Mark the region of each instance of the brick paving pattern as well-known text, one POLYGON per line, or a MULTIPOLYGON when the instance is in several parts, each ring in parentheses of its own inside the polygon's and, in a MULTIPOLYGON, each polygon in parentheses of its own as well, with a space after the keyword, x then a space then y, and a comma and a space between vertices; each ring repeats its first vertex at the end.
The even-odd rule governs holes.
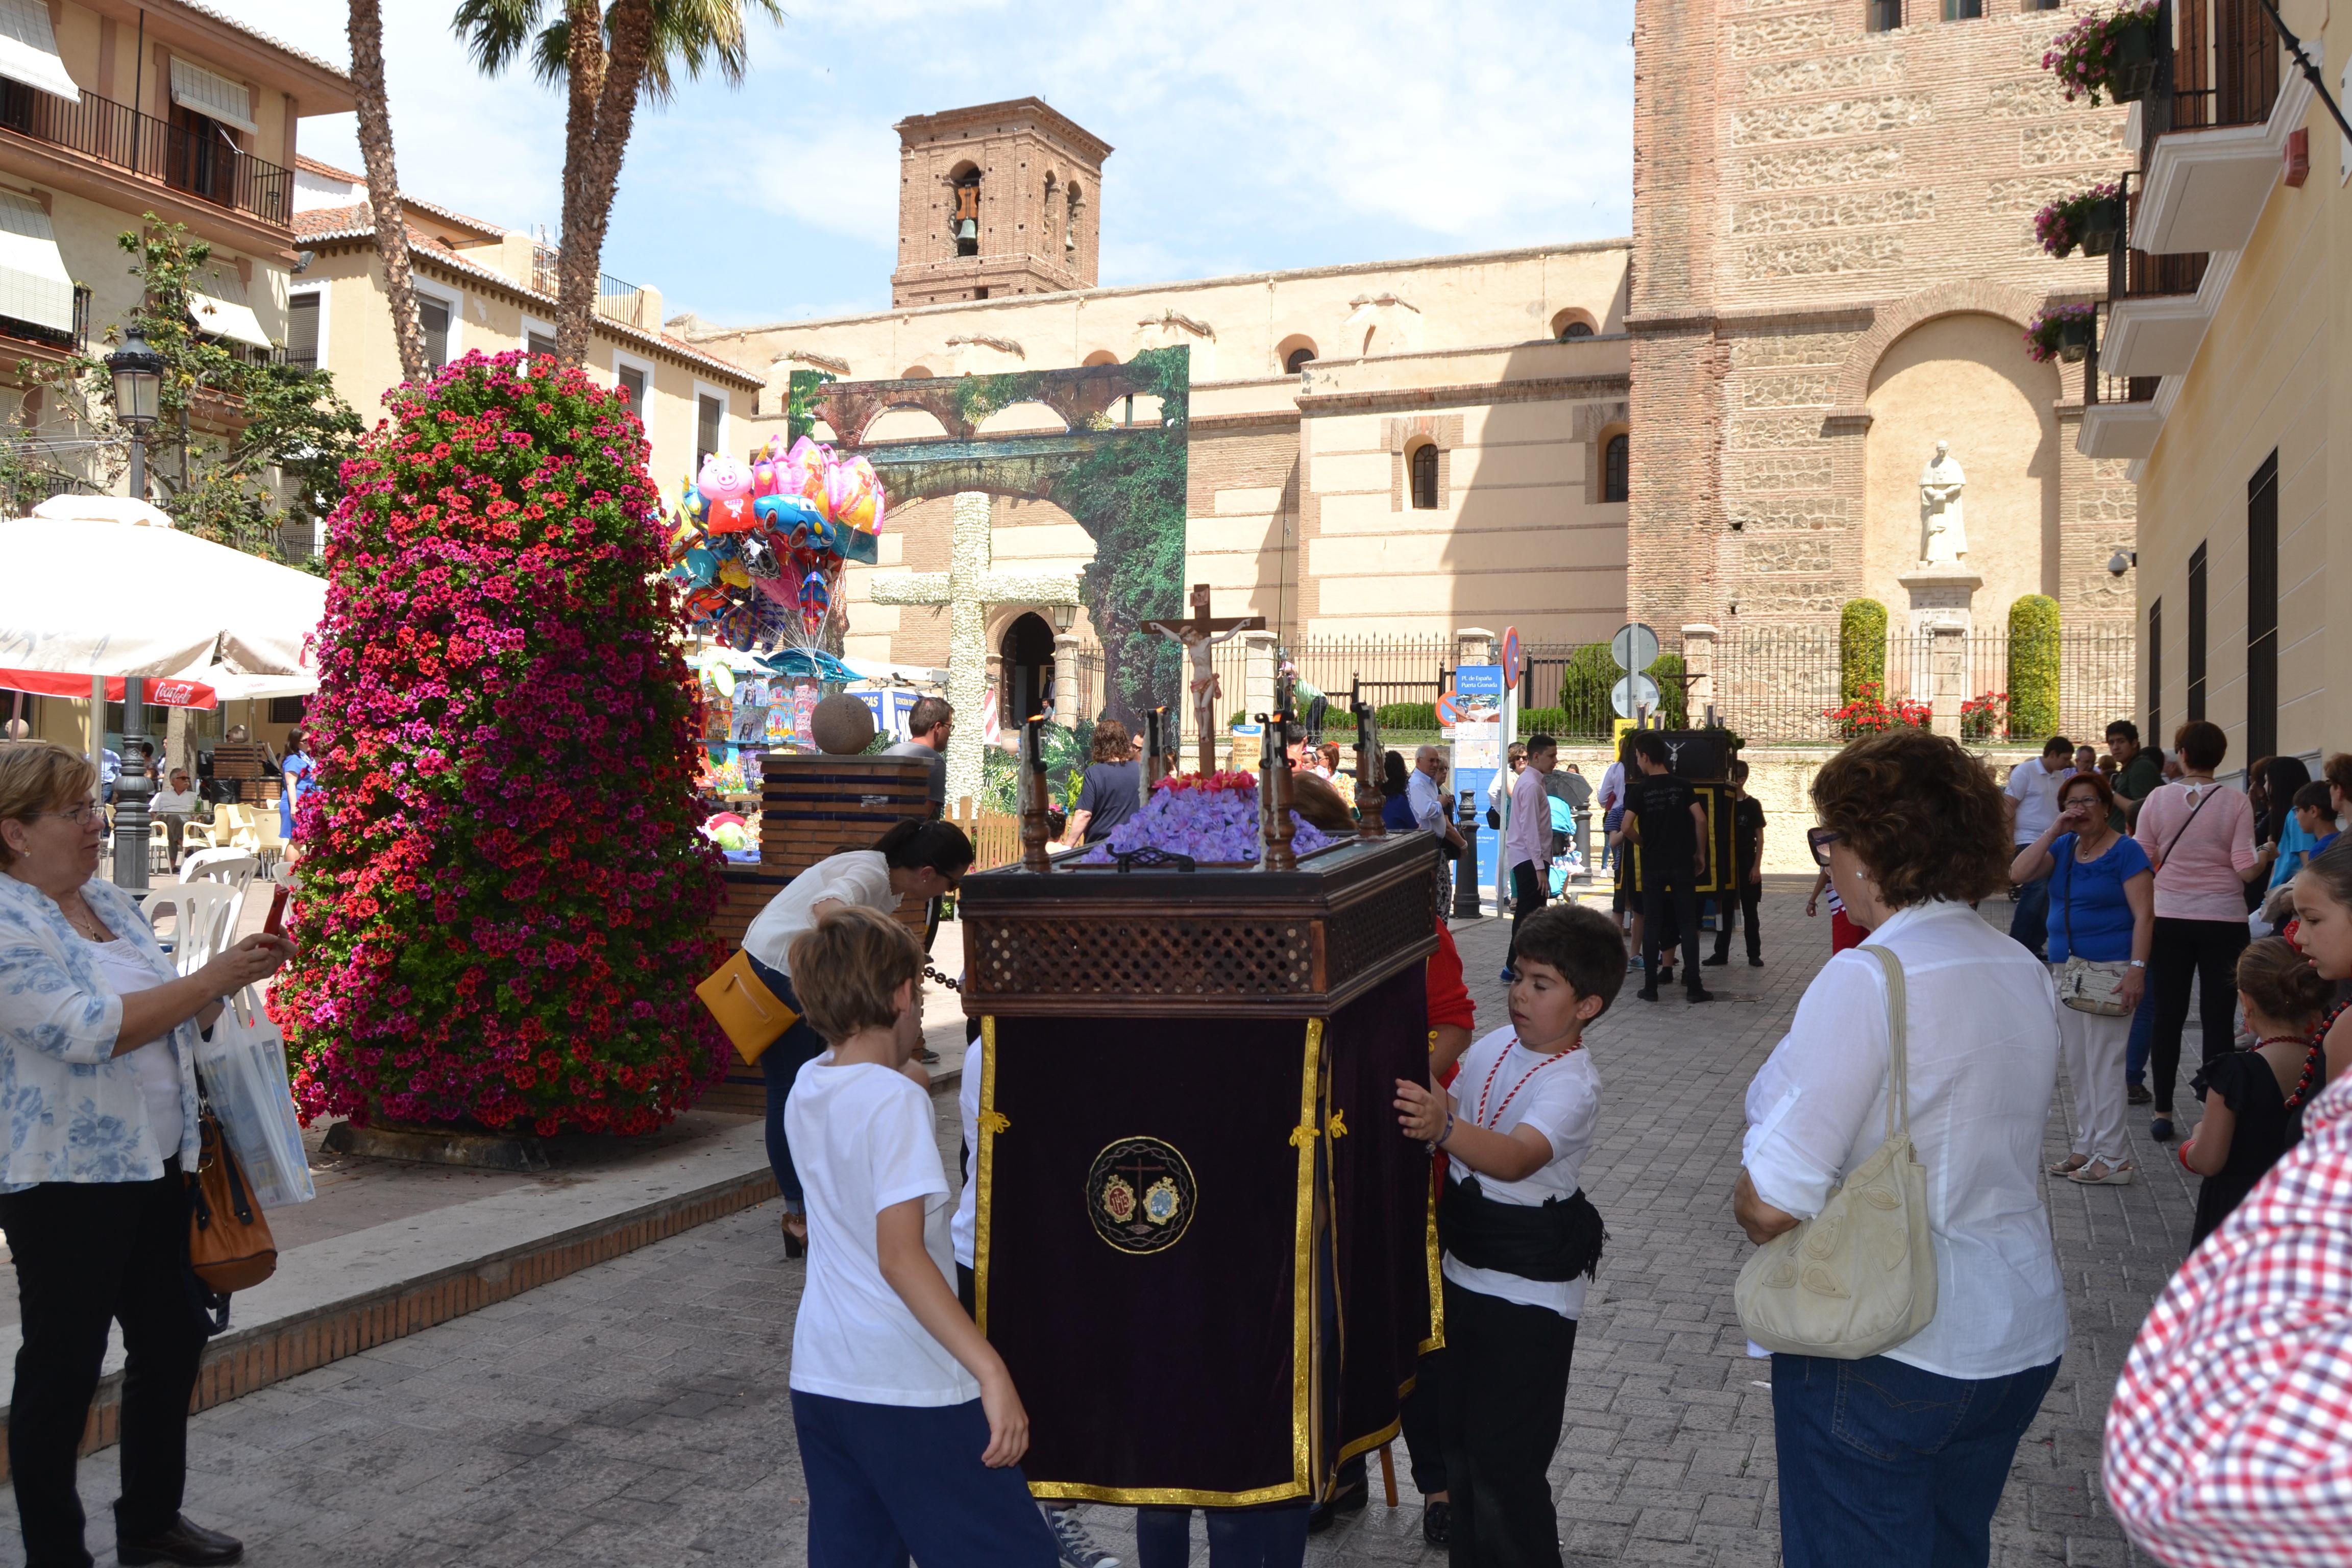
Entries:
MULTIPOLYGON (((783 1260, 770 1203, 205 1412, 194 1420, 189 1512, 247 1538, 257 1565, 590 1565, 803 1562, 804 1497, 791 1422, 785 1372, 803 1266, 783 1260)), ((1651 1563, 1729 1568, 1776 1563, 1778 1534, 1768 1363, 1747 1360, 1729 1295, 1746 1246, 1729 1217, 1746 1088, 1828 950, 1827 921, 1802 917, 1801 879, 1775 879, 1765 900, 1766 969, 1709 969, 1717 1004, 1642 1003, 1628 991, 1591 1037, 1604 1091, 1604 1123, 1587 1177, 1612 1238, 1580 1334, 1564 1440, 1554 1468, 1562 1538, 1571 1564, 1651 1563)), ((2185 1247, 2194 1194, 2176 1163, 2140 1138, 2141 1181, 2125 1188, 2051 1184, 2052 1219, 2069 1292, 2074 1339, 2060 1376, 2020 1456, 1994 1531, 1999 1565, 2138 1563, 2106 1515, 2096 1487, 2097 1439, 2107 1394, 2132 1333, 2185 1247)), ((1308 1561, 1323 1564, 1443 1561, 1424 1547, 1400 1445, 1401 1509, 1372 1505, 1312 1542, 1308 1561)), ((1460 934, 1483 1025, 1501 1020, 1502 921, 1484 921, 1460 934)), ((84 1461, 84 1502, 100 1521, 116 1489, 114 1451, 84 1461)), ((1102 1543, 1133 1560, 1124 1510, 1096 1506, 1086 1512, 1102 1543)), ((0 1563, 21 1561, 11 1516, 0 1519, 0 1563)), ((2049 1120, 2050 1158, 2063 1150, 2063 1102, 2049 1120)), ((957 1131, 943 1096, 941 1144, 952 1159, 957 1131)), ((110 1564, 110 1531, 96 1526, 91 1544, 110 1564)), ((1983 912, 2005 925, 2009 906, 1995 900, 1983 912)))

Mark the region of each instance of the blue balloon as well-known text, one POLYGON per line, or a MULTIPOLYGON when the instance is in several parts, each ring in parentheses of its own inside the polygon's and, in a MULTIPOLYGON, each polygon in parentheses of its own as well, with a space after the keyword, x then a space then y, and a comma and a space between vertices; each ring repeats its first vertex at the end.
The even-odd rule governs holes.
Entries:
POLYGON ((712 551, 705 548, 693 548, 686 552, 683 563, 692 583, 697 585, 707 585, 715 580, 718 565, 718 558, 712 551))

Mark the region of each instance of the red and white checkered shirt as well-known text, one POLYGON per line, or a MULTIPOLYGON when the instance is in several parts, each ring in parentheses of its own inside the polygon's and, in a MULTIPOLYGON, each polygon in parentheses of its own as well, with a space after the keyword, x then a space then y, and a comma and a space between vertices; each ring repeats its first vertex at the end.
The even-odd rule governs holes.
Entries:
POLYGON ((2138 1545, 2175 1568, 2339 1568, 2352 1562, 2352 1074, 2310 1104, 2304 1138, 2185 1263, 2147 1316, 2126 1362, 2106 1423, 2104 1468, 2108 1500, 2122 1527, 2138 1545))

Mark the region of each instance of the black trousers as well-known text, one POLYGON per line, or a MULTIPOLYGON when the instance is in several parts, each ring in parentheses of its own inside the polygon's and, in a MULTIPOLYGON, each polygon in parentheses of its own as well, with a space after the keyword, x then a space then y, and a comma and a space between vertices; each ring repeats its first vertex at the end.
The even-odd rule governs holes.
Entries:
POLYGON ((1644 986, 1654 987, 1660 968, 1658 958, 1662 922, 1671 906, 1680 937, 1686 987, 1694 990, 1701 988, 1699 933, 1694 874, 1688 867, 1664 868, 1645 864, 1641 868, 1643 883, 1644 986))
POLYGON ((1717 922, 1715 955, 1717 959, 1728 958, 1735 912, 1744 920, 1748 956, 1760 959, 1760 930, 1757 920, 1761 889, 1759 882, 1740 882, 1735 893, 1717 895, 1717 922))
POLYGON ((1577 1323, 1547 1309, 1511 1303, 1447 1282, 1444 1288, 1450 1366, 1444 1419, 1444 1443, 1452 1504, 1451 1563, 1454 1568, 1560 1568, 1558 1521, 1547 1472, 1559 1443, 1577 1323))
POLYGON ((2209 1063, 2234 1049, 2235 964, 2252 937, 2244 921, 2202 921, 2157 916, 2154 921, 2148 962, 2149 984, 2156 1002, 2151 1051, 2154 1078, 2152 1089, 2155 1113, 2168 1116, 2171 1106, 2192 979, 2200 983, 2203 1062, 2209 1063))
POLYGON ((189 1208, 176 1158, 160 1180, 133 1183, 45 1184, 0 1197, 0 1216, 16 1271, 23 1331, 10 1408, 7 1451, 28 1568, 89 1568, 93 1559, 84 1544, 85 1516, 76 1487, 77 1455, 101 1370, 111 1321, 121 1322, 127 1357, 120 1404, 121 1496, 114 1507, 119 1535, 160 1533, 176 1520, 184 1495, 189 1406, 206 1336, 186 1284, 189 1208))
POLYGON ((1443 1347, 1421 1356, 1414 1388, 1403 1400, 1400 1410, 1401 1433, 1408 1452, 1412 1484, 1423 1497, 1449 1489, 1444 1451, 1444 1415, 1452 1351, 1443 1347))
POLYGON ((1544 907, 1547 900, 1549 882, 1549 867, 1531 861, 1523 861, 1511 868, 1511 880, 1513 895, 1513 921, 1510 949, 1511 957, 1515 958, 1517 935, 1528 917, 1544 907))

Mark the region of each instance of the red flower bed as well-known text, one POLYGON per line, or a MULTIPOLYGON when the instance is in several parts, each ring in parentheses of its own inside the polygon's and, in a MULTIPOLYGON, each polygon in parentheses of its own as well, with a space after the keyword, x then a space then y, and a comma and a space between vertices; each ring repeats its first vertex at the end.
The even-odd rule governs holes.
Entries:
POLYGON ((318 637, 321 685, 305 717, 320 787, 299 809, 300 877, 289 926, 300 949, 272 991, 272 1012, 288 1036, 301 1112, 429 1122, 469 1119, 509 1131, 646 1132, 668 1121, 723 1071, 728 1047, 691 989, 723 956, 705 928, 721 890, 719 853, 698 834, 693 802, 698 698, 670 634, 677 620, 641 426, 618 395, 551 358, 467 356, 389 400, 392 415, 341 472, 348 492, 329 525, 327 611, 318 637))

